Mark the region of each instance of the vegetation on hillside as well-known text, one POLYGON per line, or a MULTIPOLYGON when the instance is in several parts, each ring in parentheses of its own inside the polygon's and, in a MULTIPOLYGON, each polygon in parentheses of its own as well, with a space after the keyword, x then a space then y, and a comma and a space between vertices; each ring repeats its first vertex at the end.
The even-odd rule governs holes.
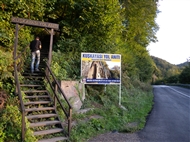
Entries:
POLYGON ((190 60, 189 58, 185 67, 184 67, 178 78, 179 79, 179 83, 186 84, 190 84, 190 60))
POLYGON ((171 64, 166 61, 156 57, 152 56, 152 58, 158 69, 157 80, 157 81, 153 83, 157 84, 170 83, 174 83, 189 84, 190 82, 190 63, 188 59, 187 62, 183 63, 184 64, 175 65, 171 64))
MULTIPOLYGON (((136 1, 134 0, 130 1, 126 0, 122 1, 115 0, 97 1, 98 0, 86 1, 77 0, 73 1, 69 0, 62 1, 60 0, 48 2, 44 0, 32 2, 33 1, 12 1, 6 0, 0 3, 1 7, 0 16, 1 14, 0 23, 0 34, 0 47, 12 51, 15 27, 11 22, 11 16, 56 23, 59 23, 60 30, 55 37, 55 45, 53 49, 57 51, 58 49, 61 53, 66 54, 72 66, 73 76, 80 76, 80 53, 83 52, 116 53, 122 54, 122 72, 128 77, 132 79, 138 79, 144 82, 149 82, 153 71, 153 63, 146 48, 151 41, 156 41, 155 33, 158 29, 155 19, 157 15, 157 2, 151 0, 145 1, 136 1)), ((27 45, 32 38, 34 34, 43 34, 40 36, 45 36, 44 29, 34 28, 26 26, 19 30, 19 47, 22 48, 27 45)))
MULTIPOLYGON (((157 41, 155 34, 158 29, 158 26, 155 21, 157 14, 157 1, 149 0, 143 1, 145 0, 107 0, 103 1, 99 0, 53 0, 49 1, 45 0, 30 1, 26 0, 20 0, 16 1, 12 0, 4 0, 0 2, 0 51, 0 90, 6 91, 8 97, 17 98, 14 94, 13 63, 12 57, 15 29, 15 25, 11 23, 11 16, 55 23, 59 23, 59 31, 57 31, 54 37, 54 57, 52 67, 54 70, 57 77, 67 80, 75 80, 80 79, 80 56, 81 52, 112 53, 121 54, 122 58, 122 84, 123 104, 127 110, 125 111, 118 107, 118 104, 115 102, 117 93, 109 93, 116 91, 114 89, 107 93, 102 93, 102 87, 97 92, 93 85, 88 90, 88 96, 86 102, 91 102, 87 106, 93 102, 98 102, 98 105, 105 106, 97 112, 102 114, 103 110, 107 112, 104 116, 106 118, 110 121, 109 127, 105 126, 103 128, 104 121, 98 122, 100 120, 94 120, 90 123, 94 130, 98 130, 101 129, 103 131, 115 129, 122 130, 121 126, 130 122, 135 122, 138 124, 136 129, 142 128, 145 122, 145 117, 150 110, 152 103, 152 97, 150 93, 151 89, 146 83, 150 83, 153 74, 158 74, 158 70, 146 49, 149 43, 157 41), (108 111, 113 112, 114 116, 108 111), (93 125, 98 123, 100 125, 93 125)), ((40 35, 42 38, 47 36, 47 32, 42 28, 38 28, 26 26, 22 27, 20 25, 19 35, 18 52, 22 51, 32 39, 34 35, 40 35)), ((2 131, 0 136, 4 135, 5 141, 11 141, 12 135, 9 131, 2 131)), ((5 109, 1 110, 1 115, 4 115, 13 104, 7 103, 5 109)), ((77 134, 85 135, 88 131, 77 126, 74 130, 80 128, 77 134)), ((3 130, 6 125, 11 122, 2 123, 2 118, 0 122, 2 124, 0 129, 3 130)), ((17 122, 12 127, 16 127, 17 122)), ((11 100, 7 99, 8 103, 11 100)), ((77 138, 73 138, 75 141, 77 138)))
POLYGON ((159 70, 160 73, 159 74, 157 77, 160 79, 167 78, 171 76, 179 74, 181 72, 179 67, 176 65, 171 64, 168 62, 164 60, 157 57, 151 56, 156 65, 159 70))

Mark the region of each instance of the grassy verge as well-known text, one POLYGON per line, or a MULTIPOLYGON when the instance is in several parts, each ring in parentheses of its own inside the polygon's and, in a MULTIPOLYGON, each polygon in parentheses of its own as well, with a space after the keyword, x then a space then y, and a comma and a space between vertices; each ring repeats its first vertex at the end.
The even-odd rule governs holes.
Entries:
POLYGON ((89 93, 92 95, 87 95, 82 108, 94 108, 91 110, 84 114, 73 114, 73 120, 78 124, 72 127, 71 137, 70 141, 75 142, 83 142, 90 138, 102 133, 110 131, 130 132, 134 132, 143 128, 146 122, 146 118, 152 107, 153 101, 153 96, 151 86, 147 89, 139 88, 126 89, 125 87, 122 87, 122 99, 121 104, 123 108, 118 104, 119 100, 118 96, 119 92, 118 86, 111 85, 106 87, 106 92, 104 88, 97 90, 92 87, 87 88, 88 91, 94 93, 89 93))

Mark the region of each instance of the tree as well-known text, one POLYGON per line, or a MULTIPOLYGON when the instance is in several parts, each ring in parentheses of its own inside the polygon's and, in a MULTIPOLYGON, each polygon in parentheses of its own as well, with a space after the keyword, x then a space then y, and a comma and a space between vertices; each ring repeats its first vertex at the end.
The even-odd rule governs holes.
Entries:
POLYGON ((120 37, 123 25, 122 24, 122 18, 120 5, 117 0, 108 0, 104 1, 96 0, 87 1, 81 0, 69 1, 71 0, 65 1, 59 1, 55 5, 55 9, 54 14, 57 15, 56 19, 60 26, 60 36, 58 41, 54 49, 59 50, 65 54, 65 58, 73 68, 72 68, 73 74, 79 76, 80 74, 80 70, 76 70, 76 68, 80 69, 80 56, 81 52, 89 52, 102 53, 106 52, 108 53, 113 52, 114 54, 116 47, 117 49, 118 40, 120 37))
MULTIPOLYGON (((4 1, 0 1, 1 8, 0 13, 0 47, 6 48, 9 50, 11 49, 13 44, 15 33, 15 28, 14 24, 11 23, 11 18, 13 17, 17 17, 30 19, 35 20, 39 20, 43 21, 45 17, 47 20, 47 17, 53 17, 53 16, 49 14, 53 9, 52 5, 54 4, 55 0, 48 1, 44 0, 37 0, 33 1, 29 0, 16 0, 18 1, 12 0, 2 0, 4 1)), ((28 27, 23 27, 19 32, 19 38, 22 40, 19 40, 19 44, 24 45, 28 44, 29 41, 33 38, 31 35, 32 28, 28 27)))
MULTIPOLYGON (((157 41, 155 34, 158 29, 155 19, 157 12, 157 5, 156 1, 148 0, 147 1, 143 0, 138 1, 134 0, 103 0, 105 1, 97 0, 55 0, 49 1, 45 0, 27 1, 20 0, 16 1, 12 0, 5 0, 0 3, 2 11, 0 11, 0 46, 10 50, 13 43, 15 26, 10 22, 12 16, 56 23, 60 24, 60 31, 56 35, 54 50, 58 50, 63 54, 64 58, 68 63, 72 69, 71 75, 80 76, 80 56, 81 52, 117 53, 122 55, 122 70, 126 73, 128 77, 139 79, 142 81, 148 81, 154 71, 153 70, 153 65, 151 61, 146 47, 151 41, 155 42, 157 41)), ((20 29, 19 34, 19 45, 19 49, 23 48, 33 38, 31 34, 39 33, 38 29, 34 30, 30 27, 25 27, 20 29)))
POLYGON ((75 51, 80 52, 103 52, 113 50, 111 49, 115 47, 117 39, 120 34, 122 29, 121 11, 119 3, 117 0, 112 0, 100 1, 94 0, 90 1, 78 0, 73 1, 58 1, 56 5, 56 9, 55 13, 58 14, 57 20, 59 20, 60 26, 60 33, 61 39, 57 44, 57 48, 65 52, 75 51))
POLYGON ((135 0, 121 0, 122 6, 124 10, 125 16, 125 21, 123 21, 123 25, 125 26, 125 30, 123 30, 122 34, 124 43, 125 41, 125 46, 122 46, 122 50, 124 55, 121 57, 129 58, 125 56, 130 54, 130 59, 124 61, 127 66, 128 63, 128 67, 125 69, 129 72, 128 74, 133 78, 137 78, 141 80, 142 81, 147 81, 152 78, 151 77, 153 73, 153 67, 154 65, 150 57, 146 48, 150 42, 156 42, 157 40, 155 36, 155 32, 156 33, 158 29, 158 25, 156 24, 155 19, 157 15, 157 4, 155 1, 149 0, 146 1, 142 0, 137 1, 135 0))
MULTIPOLYGON (((185 67, 179 76, 179 81, 180 83, 184 83, 184 84, 190 84, 190 62, 188 62, 189 64, 188 66, 185 67)), ((188 60, 189 61, 189 60, 188 60)))

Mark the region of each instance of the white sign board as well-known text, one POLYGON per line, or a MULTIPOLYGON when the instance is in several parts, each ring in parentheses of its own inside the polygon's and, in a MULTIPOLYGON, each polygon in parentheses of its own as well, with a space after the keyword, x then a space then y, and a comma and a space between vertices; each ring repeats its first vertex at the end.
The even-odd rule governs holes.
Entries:
POLYGON ((97 53, 81 53, 81 76, 82 78, 81 82, 85 84, 120 84, 121 82, 121 55, 119 54, 115 54, 97 53))

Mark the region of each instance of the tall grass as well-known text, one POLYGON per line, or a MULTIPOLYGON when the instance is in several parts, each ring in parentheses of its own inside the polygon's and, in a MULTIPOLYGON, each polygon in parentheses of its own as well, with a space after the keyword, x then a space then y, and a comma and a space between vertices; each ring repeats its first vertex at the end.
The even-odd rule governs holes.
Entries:
POLYGON ((110 131, 133 132, 137 131, 143 128, 146 122, 146 118, 148 114, 151 110, 153 102, 153 96, 151 86, 139 82, 139 87, 127 89, 122 85, 121 102, 122 108, 119 104, 119 90, 118 86, 113 85, 109 85, 104 88, 104 86, 87 86, 87 94, 85 102, 84 100, 83 108, 94 108, 94 109, 84 114, 73 114, 73 120, 77 122, 78 125, 76 125, 72 128, 71 137, 70 141, 75 142, 85 141, 91 137, 96 135, 110 131), (97 118, 93 116, 100 116, 97 118))

